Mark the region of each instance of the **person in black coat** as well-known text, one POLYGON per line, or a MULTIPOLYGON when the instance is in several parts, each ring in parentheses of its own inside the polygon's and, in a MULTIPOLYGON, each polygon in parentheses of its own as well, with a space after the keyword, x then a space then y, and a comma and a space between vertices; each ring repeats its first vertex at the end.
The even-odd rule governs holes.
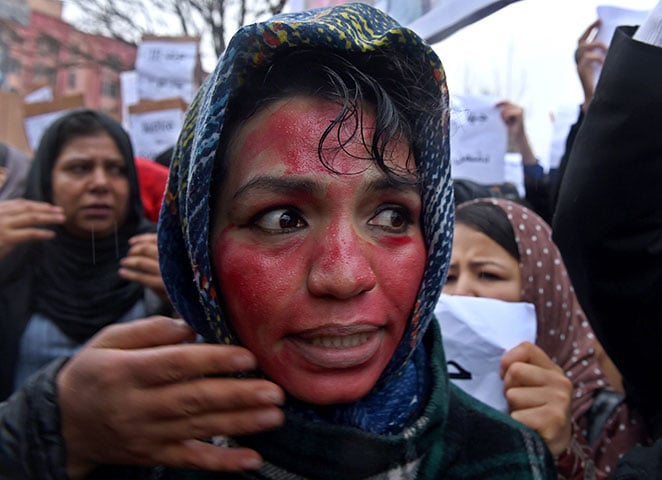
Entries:
POLYGON ((662 468, 662 383, 659 378, 662 367, 662 230, 662 137, 662 89, 662 1, 640 27, 620 27, 612 40, 596 91, 576 138, 562 183, 553 224, 553 236, 562 253, 578 297, 596 333, 608 354, 622 373, 627 396, 645 417, 656 444, 653 448, 637 448, 624 456, 616 478, 658 478, 662 468))

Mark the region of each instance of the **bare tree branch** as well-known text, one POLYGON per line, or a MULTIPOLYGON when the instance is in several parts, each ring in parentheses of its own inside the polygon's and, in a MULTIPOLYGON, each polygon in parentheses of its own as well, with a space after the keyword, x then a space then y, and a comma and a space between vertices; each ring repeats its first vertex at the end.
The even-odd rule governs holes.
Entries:
POLYGON ((135 44, 145 34, 199 36, 210 42, 216 55, 220 56, 226 48, 226 36, 233 33, 242 25, 282 12, 287 0, 71 0, 83 14, 79 27, 91 33, 100 33, 135 44))

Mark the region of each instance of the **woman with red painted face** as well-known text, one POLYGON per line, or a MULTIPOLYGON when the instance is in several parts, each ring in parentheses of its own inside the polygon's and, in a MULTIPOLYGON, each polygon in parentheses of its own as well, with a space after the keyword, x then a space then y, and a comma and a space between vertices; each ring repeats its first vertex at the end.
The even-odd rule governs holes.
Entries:
MULTIPOLYGON (((48 444, 55 458, 64 458, 70 478, 82 478, 91 471, 103 478, 385 479, 556 478, 552 458, 539 436, 525 426, 471 398, 449 384, 439 328, 433 314, 450 258, 453 212, 448 143, 448 98, 444 74, 436 54, 413 32, 367 4, 355 3, 332 8, 285 15, 240 30, 192 103, 171 162, 169 182, 159 222, 159 260, 167 289, 179 314, 193 329, 161 317, 107 328, 65 366, 55 364, 9 403, 14 410, 40 392, 59 406, 63 436, 48 444), (206 342, 189 344, 196 332, 206 342), (58 441, 66 446, 66 453, 57 456, 58 441)), ((28 409, 34 418, 44 418, 48 409, 28 409)))
POLYGON ((103 114, 88 109, 65 114, 47 129, 36 152, 23 198, 0 202, 0 321, 2 325, 1 398, 5 398, 36 370, 58 356, 70 355, 99 330, 109 324, 139 318, 165 309, 163 302, 155 293, 165 299, 165 292, 158 267, 155 226, 144 218, 129 138, 117 122, 103 114))

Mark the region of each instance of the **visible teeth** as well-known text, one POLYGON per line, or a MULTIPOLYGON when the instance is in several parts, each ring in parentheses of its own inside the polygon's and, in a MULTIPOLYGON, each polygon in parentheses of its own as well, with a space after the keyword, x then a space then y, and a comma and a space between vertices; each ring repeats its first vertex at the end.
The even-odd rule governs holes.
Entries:
POLYGON ((367 342, 370 334, 364 333, 346 336, 322 337, 312 338, 311 343, 315 346, 326 348, 354 348, 367 342))

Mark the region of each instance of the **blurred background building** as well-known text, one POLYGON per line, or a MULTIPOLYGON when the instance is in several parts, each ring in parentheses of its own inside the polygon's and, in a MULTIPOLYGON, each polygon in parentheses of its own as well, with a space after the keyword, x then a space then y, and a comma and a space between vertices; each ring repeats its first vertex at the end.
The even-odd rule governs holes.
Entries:
POLYGON ((10 0, 0 0, 0 90, 11 92, 24 96, 40 88, 49 87, 55 97, 82 93, 85 106, 101 110, 119 118, 121 109, 120 72, 134 69, 136 55, 136 46, 117 39, 81 32, 62 19, 62 2, 58 0, 10 0))

